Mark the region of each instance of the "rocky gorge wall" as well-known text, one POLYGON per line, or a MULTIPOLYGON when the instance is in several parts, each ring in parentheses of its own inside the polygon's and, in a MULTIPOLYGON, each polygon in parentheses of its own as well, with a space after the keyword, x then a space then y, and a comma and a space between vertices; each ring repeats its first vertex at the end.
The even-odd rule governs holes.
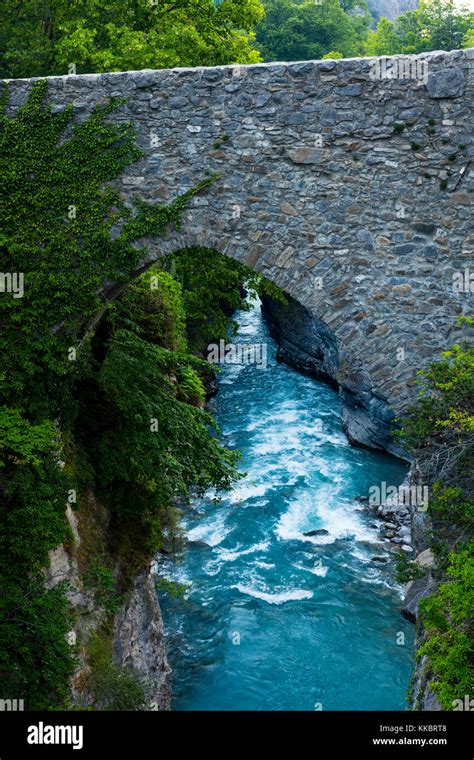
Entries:
POLYGON ((95 703, 88 683, 92 672, 90 650, 94 637, 103 636, 104 623, 111 634, 110 647, 111 662, 128 673, 132 672, 141 682, 148 710, 166 710, 170 708, 171 698, 171 669, 167 660, 163 621, 155 587, 155 578, 152 565, 144 568, 136 577, 112 618, 101 602, 96 588, 90 583, 84 561, 88 564, 93 553, 89 534, 93 533, 94 541, 107 533, 108 511, 98 503, 93 493, 87 493, 77 513, 68 504, 66 516, 71 532, 71 538, 67 546, 62 544, 50 553, 50 564, 45 573, 45 584, 47 588, 52 588, 61 583, 67 584, 67 596, 72 614, 71 629, 68 634, 68 643, 76 648, 77 662, 71 683, 71 701, 73 706, 83 709, 95 703))
MULTIPOLYGON (((216 171, 221 177, 191 201, 180 232, 170 229, 167 238, 149 241, 142 269, 165 253, 187 246, 213 247, 262 273, 288 293, 309 314, 320 335, 325 335, 318 348, 332 381, 338 384, 347 409, 346 430, 353 442, 387 448, 387 425, 394 413, 402 412, 413 396, 415 373, 462 333, 454 318, 469 310, 474 241, 471 222, 473 180, 470 165, 474 151, 471 134, 473 49, 384 59, 353 59, 53 77, 48 79, 48 99, 55 112, 72 103, 79 121, 110 96, 126 96, 127 102, 111 119, 133 122, 144 157, 120 178, 119 187, 126 203, 135 195, 149 201, 168 202, 216 171)), ((9 110, 14 111, 25 99, 33 80, 10 81, 9 110)), ((104 297, 115 295, 113 283, 104 287, 104 297)))

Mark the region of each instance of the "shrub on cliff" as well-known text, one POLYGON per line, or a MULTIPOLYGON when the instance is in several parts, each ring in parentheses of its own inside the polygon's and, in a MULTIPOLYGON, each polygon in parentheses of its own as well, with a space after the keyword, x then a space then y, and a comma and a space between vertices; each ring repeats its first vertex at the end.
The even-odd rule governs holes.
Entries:
POLYGON ((426 640, 418 652, 418 657, 428 656, 435 677, 430 685, 445 710, 452 710, 456 700, 470 694, 472 687, 473 626, 472 613, 474 606, 474 553, 472 544, 469 548, 450 553, 446 576, 446 581, 440 585, 438 592, 420 603, 420 616, 426 631, 426 640))
MULTIPOLYGON (((474 440, 474 349, 470 346, 455 345, 420 374, 420 396, 418 401, 409 411, 402 424, 401 439, 415 457, 423 482, 431 487, 430 512, 433 528, 433 547, 437 562, 435 575, 440 582, 438 591, 420 602, 420 631, 423 643, 418 652, 418 657, 426 656, 433 676, 431 686, 444 709, 450 710, 471 691, 473 646, 472 611, 474 607, 474 545, 471 539, 474 520, 473 450, 474 440)), ((464 323, 473 324, 472 318, 461 318, 464 323)))

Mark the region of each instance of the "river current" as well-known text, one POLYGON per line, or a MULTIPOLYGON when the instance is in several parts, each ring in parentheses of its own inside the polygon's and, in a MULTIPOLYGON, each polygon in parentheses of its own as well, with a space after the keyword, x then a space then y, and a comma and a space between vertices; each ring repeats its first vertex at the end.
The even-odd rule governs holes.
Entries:
POLYGON ((400 616, 400 587, 396 585, 393 556, 381 542, 378 518, 355 500, 357 496, 367 494, 369 487, 383 482, 400 485, 406 469, 396 458, 351 447, 342 431, 339 396, 332 388, 275 361, 276 347, 261 316, 258 302, 251 311, 237 313, 238 335, 233 341, 267 346, 266 366, 224 364, 219 377, 219 391, 211 405, 226 444, 243 452, 239 468, 247 474, 217 504, 212 494, 194 501, 183 513, 185 550, 180 558, 159 560, 160 575, 181 585, 181 595, 159 591, 173 676, 173 710, 406 710, 406 692, 412 667, 414 627, 400 616), (373 561, 373 556, 385 556, 387 563, 373 561), (327 531, 318 535, 303 535, 316 530, 327 531))

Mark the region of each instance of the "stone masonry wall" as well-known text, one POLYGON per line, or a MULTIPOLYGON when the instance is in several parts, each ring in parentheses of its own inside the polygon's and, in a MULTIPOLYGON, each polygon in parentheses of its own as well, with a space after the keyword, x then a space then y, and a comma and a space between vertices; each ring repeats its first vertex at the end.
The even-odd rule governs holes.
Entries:
MULTIPOLYGON (((170 250, 193 245, 213 247, 257 270, 286 291, 334 336, 339 365, 334 375, 351 407, 377 424, 389 406, 399 413, 412 398, 415 373, 463 332, 454 325, 456 316, 469 311, 474 241, 471 224, 473 179, 470 164, 474 151, 471 134, 474 50, 429 53, 408 59, 358 59, 50 77, 48 98, 55 110, 73 102, 79 120, 110 95, 127 96, 128 102, 112 119, 133 121, 145 157, 118 180, 124 199, 136 195, 148 200, 167 201, 195 185, 209 173, 220 172, 220 179, 192 200, 180 234, 171 229, 166 240, 143 241, 150 245, 143 267, 170 250)), ((10 110, 23 102, 32 80, 11 81, 10 110)), ((358 419, 352 437, 364 441, 363 423, 358 419)))

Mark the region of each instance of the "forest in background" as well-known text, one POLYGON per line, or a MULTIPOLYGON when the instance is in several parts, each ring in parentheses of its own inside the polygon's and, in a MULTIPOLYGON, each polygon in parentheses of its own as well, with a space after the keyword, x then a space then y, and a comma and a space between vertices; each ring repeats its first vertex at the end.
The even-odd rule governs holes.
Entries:
POLYGON ((292 61, 324 58, 419 53, 431 50, 450 50, 474 45, 474 12, 457 8, 446 0, 420 0, 419 9, 406 11, 395 19, 375 18, 365 0, 223 0, 218 3, 208 0, 56 0, 3 0, 0 10, 0 77, 11 78, 187 66, 207 66, 238 63, 247 64, 262 61, 292 61))

